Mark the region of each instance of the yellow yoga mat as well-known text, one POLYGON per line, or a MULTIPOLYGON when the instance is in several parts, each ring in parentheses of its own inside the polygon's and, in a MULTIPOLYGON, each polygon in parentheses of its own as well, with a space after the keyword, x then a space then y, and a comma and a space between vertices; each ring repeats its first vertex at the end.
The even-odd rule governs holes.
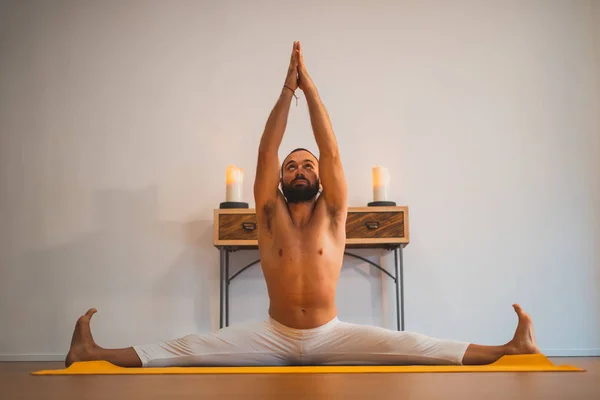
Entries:
POLYGON ((32 371, 32 375, 107 375, 136 374, 271 374, 326 373, 407 373, 430 372, 532 372, 555 371, 585 371, 582 369, 567 365, 554 365, 545 355, 525 355, 505 356, 492 364, 480 366, 349 366, 276 366, 242 367, 175 367, 153 368, 129 368, 119 367, 105 361, 75 362, 68 369, 53 370, 32 371))

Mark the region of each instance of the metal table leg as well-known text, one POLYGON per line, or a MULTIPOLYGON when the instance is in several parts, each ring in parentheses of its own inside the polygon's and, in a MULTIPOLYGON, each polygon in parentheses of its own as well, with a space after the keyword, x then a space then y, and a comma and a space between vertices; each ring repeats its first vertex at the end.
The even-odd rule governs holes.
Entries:
POLYGON ((404 299, 403 276, 403 250, 402 246, 400 246, 394 250, 395 256, 396 294, 397 323, 398 329, 399 330, 405 331, 404 305, 404 299))
POLYGON ((399 283, 400 279, 399 268, 399 263, 398 248, 394 248, 394 253, 395 277, 394 281, 395 283, 396 295, 396 308, 397 330, 399 331, 404 329, 401 329, 400 318, 400 294, 399 283))
POLYGON ((220 272, 219 281, 220 285, 219 292, 220 303, 219 320, 220 318, 219 327, 223 329, 224 313, 224 281, 225 273, 224 275, 225 265, 225 254, 226 250, 222 247, 220 250, 220 272))
POLYGON ((404 295, 404 291, 403 262, 403 247, 402 245, 399 249, 400 259, 400 274, 401 296, 401 325, 403 332, 405 329, 405 308, 404 295))
POLYGON ((230 282, 229 275, 229 251, 226 251, 225 256, 225 327, 229 326, 229 286, 230 282))

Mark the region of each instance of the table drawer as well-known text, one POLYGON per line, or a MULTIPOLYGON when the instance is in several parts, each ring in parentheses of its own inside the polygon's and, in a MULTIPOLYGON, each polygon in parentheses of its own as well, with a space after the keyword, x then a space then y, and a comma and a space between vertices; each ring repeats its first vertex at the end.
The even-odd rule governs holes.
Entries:
POLYGON ((405 236, 404 211, 377 212, 371 211, 348 212, 346 227, 346 239, 379 239, 402 238, 405 236))
POLYGON ((219 240, 258 240, 257 231, 257 221, 256 214, 252 213, 245 214, 239 213, 234 214, 220 214, 218 221, 218 236, 219 240))

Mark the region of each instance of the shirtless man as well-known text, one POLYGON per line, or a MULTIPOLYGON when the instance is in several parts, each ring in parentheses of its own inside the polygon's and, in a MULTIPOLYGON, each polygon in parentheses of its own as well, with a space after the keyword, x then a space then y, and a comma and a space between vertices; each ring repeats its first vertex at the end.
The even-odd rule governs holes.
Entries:
POLYGON ((67 367, 75 361, 105 360, 119 366, 136 367, 225 365, 430 364, 489 364, 504 355, 538 353, 530 317, 517 305, 513 305, 518 317, 518 324, 513 339, 501 346, 486 346, 429 337, 418 333, 393 331, 378 327, 352 324, 338 320, 335 296, 345 245, 345 227, 347 212, 347 188, 336 140, 328 115, 304 63, 300 42, 294 42, 288 73, 277 102, 268 119, 260 143, 254 191, 259 230, 258 237, 261 261, 270 300, 269 319, 247 326, 224 328, 214 333, 194 334, 161 343, 135 346, 122 349, 104 349, 96 344, 91 336, 90 319, 97 310, 91 309, 77 321, 66 363, 67 367), (319 159, 304 149, 296 149, 279 165, 278 151, 286 126, 291 100, 298 88, 304 92, 319 153, 319 159))

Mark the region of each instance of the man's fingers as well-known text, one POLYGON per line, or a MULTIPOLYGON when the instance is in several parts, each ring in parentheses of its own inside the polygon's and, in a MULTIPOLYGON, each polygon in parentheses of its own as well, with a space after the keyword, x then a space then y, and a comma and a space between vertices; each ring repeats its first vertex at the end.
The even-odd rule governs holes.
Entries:
POLYGON ((298 42, 296 41, 294 41, 293 46, 293 48, 291 56, 291 61, 297 60, 297 54, 298 42))
POLYGON ((297 42, 297 48, 296 53, 297 51, 297 56, 299 64, 303 65, 303 58, 301 42, 297 42))
POLYGON ((297 54, 298 63, 299 67, 303 68, 304 66, 303 57, 301 52, 299 50, 297 54))

